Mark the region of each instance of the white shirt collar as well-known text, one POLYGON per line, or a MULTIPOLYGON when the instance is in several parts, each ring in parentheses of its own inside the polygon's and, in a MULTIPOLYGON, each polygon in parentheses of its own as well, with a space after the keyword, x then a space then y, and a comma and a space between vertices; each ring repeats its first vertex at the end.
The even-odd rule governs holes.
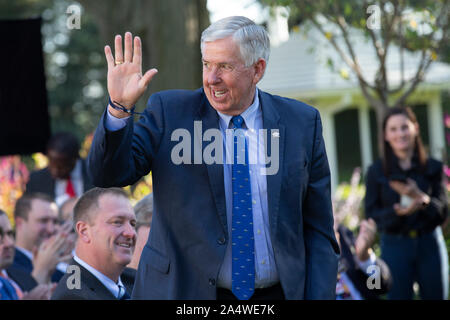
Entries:
POLYGON ((78 159, 76 162, 75 166, 70 175, 72 180, 78 179, 82 179, 82 163, 81 159, 78 159))
MULTIPOLYGON (((70 178, 74 188, 75 193, 78 197, 82 195, 84 190, 83 181, 82 164, 82 160, 78 159, 73 170, 72 170, 70 174, 70 178)), ((66 189, 68 180, 64 179, 55 179, 55 202, 59 208, 65 202, 70 198, 68 194, 66 194, 66 189)))
POLYGON ((119 283, 115 283, 114 281, 97 270, 89 265, 76 255, 73 256, 74 260, 94 275, 116 298, 120 298, 119 295, 119 286, 120 286, 125 289, 119 275, 118 282, 119 283))
MULTIPOLYGON (((239 115, 244 118, 245 124, 247 129, 254 129, 255 127, 255 122, 256 116, 257 116, 260 109, 259 103, 258 88, 255 88, 255 96, 253 100, 253 103, 241 114, 239 115)), ((221 125, 223 128, 227 129, 229 128, 229 124, 233 116, 227 115, 217 111, 218 115, 219 114, 221 125)))

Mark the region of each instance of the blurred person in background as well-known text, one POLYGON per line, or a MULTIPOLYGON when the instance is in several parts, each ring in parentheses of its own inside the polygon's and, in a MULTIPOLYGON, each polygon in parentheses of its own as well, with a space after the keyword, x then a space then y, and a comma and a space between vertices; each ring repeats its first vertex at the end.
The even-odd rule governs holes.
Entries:
POLYGON ((85 160, 79 157, 79 153, 80 145, 77 138, 71 133, 67 132, 58 132, 51 137, 47 144, 46 155, 48 159, 48 165, 46 168, 32 172, 26 187, 26 193, 40 192, 49 195, 56 203, 59 206, 68 199, 81 196, 86 191, 93 187, 92 183, 87 170, 85 160))
POLYGON ((48 300, 55 287, 54 285, 38 284, 30 274, 20 269, 10 268, 8 273, 6 269, 12 265, 14 258, 15 235, 10 222, 5 212, 0 209, 0 300, 16 300, 20 299, 25 300, 48 300))
POLYGON ((370 166, 367 173, 366 180, 365 213, 367 217, 375 220, 381 235, 381 246, 382 258, 389 266, 393 279, 392 287, 388 294, 388 299, 413 299, 413 283, 418 281, 421 299, 446 299, 448 295, 448 255, 440 225, 447 219, 447 203, 443 163, 427 156, 420 137, 419 125, 415 115, 409 108, 390 108, 384 118, 383 125, 384 144, 383 157, 370 166))
POLYGON ((335 234, 341 250, 340 260, 339 258, 338 276, 336 290, 336 300, 355 300, 378 299, 390 289, 392 280, 388 266, 381 258, 377 257, 372 249, 376 239, 376 224, 374 220, 370 219, 361 221, 359 231, 356 237, 353 232, 342 224, 338 223, 335 217, 335 234))
POLYGON ((35 280, 41 284, 52 282, 58 282, 63 275, 63 272, 56 270, 56 266, 59 262, 69 260, 72 244, 68 237, 71 226, 67 223, 62 229, 58 223, 58 217, 57 206, 49 196, 41 193, 35 193, 33 194, 26 194, 17 200, 14 211, 15 224, 16 228, 16 248, 12 267, 21 269, 32 275, 35 280))
POLYGON ((150 193, 139 201, 134 207, 134 211, 136 215, 136 224, 135 228, 137 236, 136 237, 136 242, 134 251, 133 256, 131 261, 124 270, 121 276, 123 279, 127 278, 127 281, 134 283, 136 274, 143 249, 148 239, 149 234, 151 226, 152 217, 153 213, 153 195, 154 194, 150 193))
POLYGON ((59 207, 58 213, 59 221, 61 225, 69 221, 69 222, 73 222, 73 210, 75 206, 78 199, 78 197, 72 197, 63 202, 59 207))
MULTIPOLYGON (((73 221, 73 211, 78 199, 77 197, 73 197, 68 199, 60 205, 58 210, 59 224, 61 228, 65 230, 69 230, 69 233, 67 237, 68 241, 73 245, 67 247, 67 252, 69 252, 70 250, 72 257, 74 254, 75 243, 77 235, 74 228, 73 221)), ((68 266, 68 262, 62 261, 57 264, 56 269, 64 273, 66 272, 68 266)))
POLYGON ((137 234, 136 245, 132 260, 128 265, 129 268, 137 269, 142 251, 147 241, 151 226, 153 211, 153 195, 154 194, 150 193, 139 201, 135 206, 134 209, 136 216, 136 232, 137 234))

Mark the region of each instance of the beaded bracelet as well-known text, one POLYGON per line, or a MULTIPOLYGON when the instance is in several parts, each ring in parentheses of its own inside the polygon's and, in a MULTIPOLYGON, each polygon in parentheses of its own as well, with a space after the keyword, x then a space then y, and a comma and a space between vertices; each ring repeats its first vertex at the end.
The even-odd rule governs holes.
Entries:
POLYGON ((126 113, 132 115, 136 114, 141 115, 142 113, 134 111, 136 107, 137 106, 134 106, 130 109, 128 109, 119 103, 115 101, 111 101, 110 96, 109 98, 109 105, 113 108, 119 111, 125 112, 126 113), (118 104, 119 106, 115 105, 118 104))

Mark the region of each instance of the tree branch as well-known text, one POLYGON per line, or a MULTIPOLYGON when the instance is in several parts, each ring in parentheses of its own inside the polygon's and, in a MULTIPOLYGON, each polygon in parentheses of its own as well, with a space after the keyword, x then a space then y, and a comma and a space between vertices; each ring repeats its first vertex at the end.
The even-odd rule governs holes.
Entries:
POLYGON ((357 75, 363 94, 367 99, 373 107, 381 108, 385 108, 387 105, 387 97, 386 90, 375 82, 375 86, 370 86, 364 78, 355 53, 352 45, 349 38, 349 35, 346 29, 346 25, 347 25, 343 16, 338 16, 335 23, 338 25, 343 34, 344 41, 349 52, 354 62, 355 67, 355 71, 357 75), (369 93, 368 88, 373 90, 379 94, 380 100, 378 100, 369 93))
MULTIPOLYGON (((401 80, 399 86, 395 89, 389 91, 390 94, 394 94, 401 91, 404 87, 406 83, 405 79, 404 64, 404 57, 405 39, 403 33, 402 18, 401 16, 398 20, 398 32, 400 56, 400 66, 401 80)), ((402 11, 401 9, 400 12, 402 11)))
MULTIPOLYGON (((419 66, 415 75, 409 82, 411 83, 409 87, 398 100, 393 104, 396 106, 402 106, 406 100, 409 95, 415 90, 417 86, 424 78, 426 72, 433 61, 432 52, 428 56, 426 53, 426 48, 423 48, 421 60, 419 66)), ((450 21, 447 19, 445 24, 439 27, 432 31, 430 35, 426 36, 433 40, 436 30, 442 30, 442 37, 434 49, 436 55, 441 50, 447 39, 447 34, 450 21)), ((443 7, 440 11, 440 13, 436 20, 437 23, 443 19, 444 15, 448 13, 448 3, 443 5, 443 7)), ((402 85, 396 89, 397 92, 403 89, 404 85, 402 85)), ((430 49, 433 50, 433 48, 430 49)))
POLYGON ((411 80, 411 84, 409 87, 403 94, 394 104, 394 106, 399 107, 403 106, 404 103, 407 98, 416 88, 419 83, 423 80, 424 76, 425 73, 432 61, 431 55, 427 57, 426 52, 424 48, 422 51, 422 57, 419 66, 415 75, 411 80))
MULTIPOLYGON (((330 21, 334 23, 339 26, 343 34, 344 41, 346 44, 347 49, 350 54, 351 60, 338 45, 333 37, 328 39, 332 44, 341 56, 346 63, 355 73, 359 81, 363 83, 366 86, 374 90, 376 88, 372 86, 365 80, 358 62, 357 57, 349 40, 348 35, 345 29, 341 24, 345 24, 345 19, 341 16, 337 19, 325 14, 324 16, 330 21)), ((326 34, 325 32, 318 22, 314 20, 315 24, 319 29, 326 38, 326 34)))
POLYGON ((310 16, 309 19, 316 27, 321 33, 325 37, 326 37, 335 49, 343 60, 355 73, 357 77, 362 92, 365 97, 373 107, 377 108, 384 109, 386 106, 370 94, 369 89, 375 89, 367 83, 363 77, 360 70, 359 66, 355 64, 355 62, 350 59, 336 42, 333 36, 329 40, 326 36, 326 33, 318 21, 312 16, 310 16))

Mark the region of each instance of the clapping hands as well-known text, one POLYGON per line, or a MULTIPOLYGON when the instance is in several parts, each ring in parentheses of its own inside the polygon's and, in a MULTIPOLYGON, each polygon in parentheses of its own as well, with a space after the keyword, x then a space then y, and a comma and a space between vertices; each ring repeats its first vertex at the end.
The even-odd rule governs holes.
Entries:
POLYGON ((60 262, 66 262, 72 258, 72 252, 74 241, 74 235, 70 233, 72 226, 71 222, 65 222, 60 228, 55 235, 47 239, 38 247, 36 247, 33 253, 33 270, 32 275, 39 284, 48 284, 50 281, 51 275, 56 268, 56 265, 60 262))
POLYGON ((369 250, 373 245, 375 241, 377 228, 376 224, 374 220, 370 218, 370 219, 361 221, 360 226, 359 232, 355 242, 355 249, 357 257, 361 261, 366 261, 369 257, 369 250))
POLYGON ((410 204, 405 207, 398 203, 394 205, 394 209, 397 215, 401 216, 405 216, 410 215, 415 212, 423 208, 430 203, 430 197, 419 189, 415 181, 411 179, 407 179, 407 184, 399 181, 389 181, 390 187, 400 195, 410 197, 412 200, 410 204))
POLYGON ((25 292, 21 300, 50 300, 50 298, 52 294, 56 287, 56 283, 52 283, 54 284, 40 284, 38 285, 30 291, 29 292, 25 292))

